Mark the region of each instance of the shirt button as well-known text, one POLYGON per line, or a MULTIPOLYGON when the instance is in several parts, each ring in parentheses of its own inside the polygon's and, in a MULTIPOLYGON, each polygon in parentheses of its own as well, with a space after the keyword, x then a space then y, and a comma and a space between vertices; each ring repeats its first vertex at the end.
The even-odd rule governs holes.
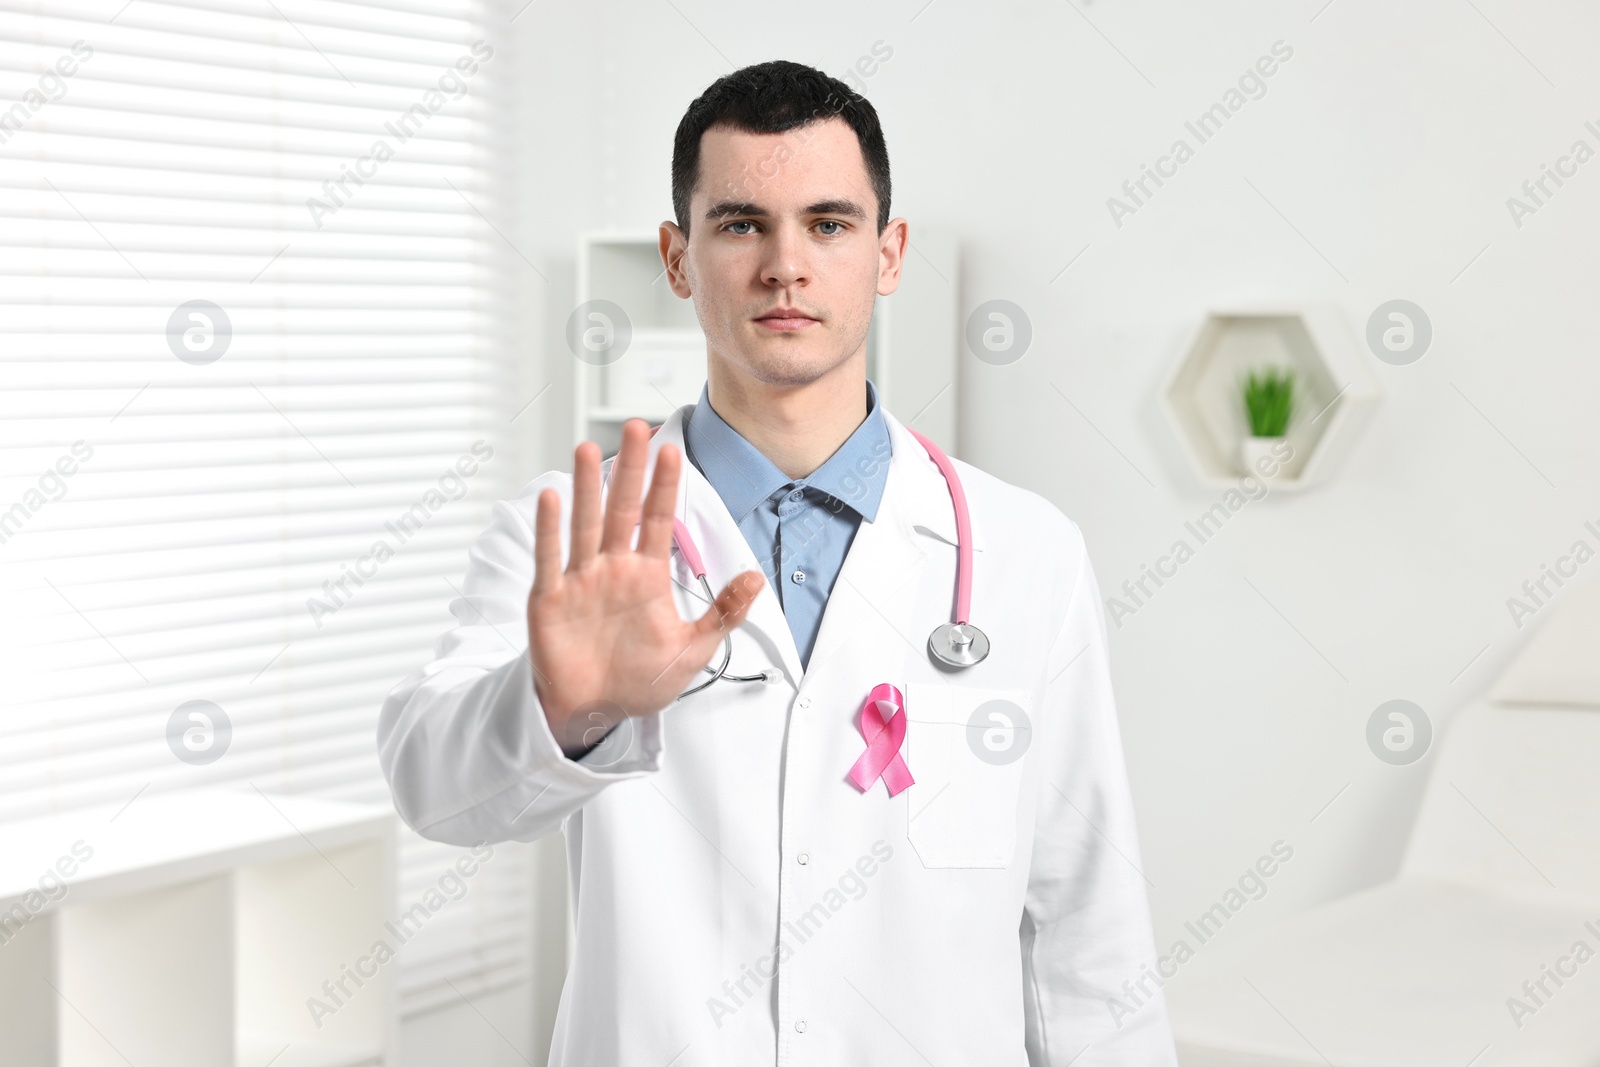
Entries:
POLYGON ((791 575, 791 580, 796 584, 803 584, 807 578, 806 572, 802 569, 797 569, 791 575))
POLYGON ((797 855, 797 862, 801 865, 806 865, 809 861, 808 853, 802 852, 797 855))
POLYGON ((796 489, 789 494, 789 499, 793 501, 798 501, 802 499, 803 495, 803 490, 796 489))
POLYGON ((797 1032, 805 1032, 807 1024, 803 1019, 795 1021, 795 1028, 797 1032))

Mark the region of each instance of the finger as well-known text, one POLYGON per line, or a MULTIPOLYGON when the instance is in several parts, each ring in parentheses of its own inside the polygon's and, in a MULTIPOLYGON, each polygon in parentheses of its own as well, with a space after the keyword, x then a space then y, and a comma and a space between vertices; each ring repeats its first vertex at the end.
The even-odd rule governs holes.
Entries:
POLYGON ((696 635, 702 637, 718 636, 741 625, 747 615, 753 600, 768 583, 760 571, 746 571, 731 580, 717 596, 712 605, 695 623, 696 635))
POLYGON ((648 430, 643 420, 632 419, 624 425, 620 452, 613 465, 605 507, 604 527, 600 545, 600 552, 626 552, 632 547, 634 527, 639 523, 642 484, 647 450, 648 430))
POLYGON ((560 494, 554 489, 548 488, 540 492, 537 503, 534 555, 535 571, 532 593, 539 594, 547 592, 557 584, 561 575, 560 516, 560 494))
POLYGON ((576 447, 574 455, 574 484, 568 569, 573 570, 593 557, 598 549, 601 530, 600 449, 594 442, 585 441, 576 447))
POLYGON ((681 455, 676 445, 664 444, 658 451, 650 488, 645 501, 638 550, 641 554, 665 559, 670 556, 676 509, 676 504, 681 455))

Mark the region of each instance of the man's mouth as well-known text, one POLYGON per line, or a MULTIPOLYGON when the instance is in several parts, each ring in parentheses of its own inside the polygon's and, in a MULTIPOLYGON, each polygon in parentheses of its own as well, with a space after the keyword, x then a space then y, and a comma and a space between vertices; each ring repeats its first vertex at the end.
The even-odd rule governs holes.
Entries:
POLYGON ((819 324, 818 320, 795 308, 781 307, 764 314, 754 321, 772 330, 787 331, 801 330, 819 324))

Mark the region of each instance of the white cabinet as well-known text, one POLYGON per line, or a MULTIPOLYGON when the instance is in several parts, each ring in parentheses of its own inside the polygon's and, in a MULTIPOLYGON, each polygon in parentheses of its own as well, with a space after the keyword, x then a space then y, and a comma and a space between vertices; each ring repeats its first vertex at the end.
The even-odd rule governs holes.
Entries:
MULTIPOLYGON (((659 423, 677 407, 696 402, 705 380, 706 343, 691 301, 678 298, 667 284, 656 231, 588 233, 580 237, 577 253, 577 310, 568 324, 567 337, 577 363, 574 379, 574 443, 595 439, 607 455, 617 450, 622 422, 635 416, 659 423), (621 329, 629 331, 626 344, 613 344, 621 329), (590 305, 590 301, 607 301, 621 311, 590 305)), ((868 372, 887 408, 950 452, 956 451, 959 248, 953 234, 914 226, 899 289, 891 297, 878 297, 868 338, 868 372)))
POLYGON ((210 789, 136 797, 132 803, 0 826, 0 1057, 8 1067, 126 1067, 127 1063, 184 1067, 393 1067, 396 1027, 394 965, 377 946, 403 943, 392 931, 395 818, 390 808, 210 789))

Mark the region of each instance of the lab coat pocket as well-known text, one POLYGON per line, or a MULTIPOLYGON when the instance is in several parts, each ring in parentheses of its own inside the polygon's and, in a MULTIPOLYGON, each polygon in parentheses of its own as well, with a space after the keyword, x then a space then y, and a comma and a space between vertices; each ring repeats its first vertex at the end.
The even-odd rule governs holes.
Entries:
POLYGON ((1026 752, 1031 742, 1031 693, 976 688, 937 683, 911 683, 906 692, 907 731, 902 751, 916 784, 907 793, 907 838, 926 868, 1004 868, 1010 865, 1014 852, 1019 792, 1026 752))

